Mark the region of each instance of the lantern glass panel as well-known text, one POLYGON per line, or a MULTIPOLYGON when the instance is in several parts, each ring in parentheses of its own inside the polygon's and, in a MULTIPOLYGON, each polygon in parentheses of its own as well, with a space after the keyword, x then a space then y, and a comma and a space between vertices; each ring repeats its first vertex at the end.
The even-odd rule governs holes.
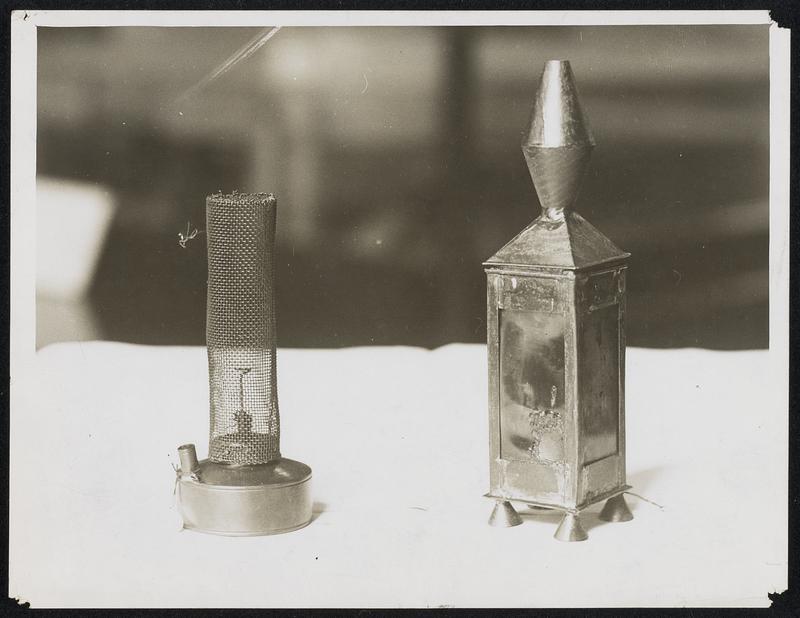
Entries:
POLYGON ((565 321, 562 314, 520 310, 501 310, 499 315, 500 323, 500 415, 501 459, 521 461, 564 461, 563 423, 564 419, 565 387, 564 340, 565 321))
POLYGON ((590 312, 585 318, 579 353, 579 371, 583 404, 583 413, 580 417, 583 437, 584 463, 588 464, 618 453, 619 416, 619 342, 618 305, 614 304, 590 312))

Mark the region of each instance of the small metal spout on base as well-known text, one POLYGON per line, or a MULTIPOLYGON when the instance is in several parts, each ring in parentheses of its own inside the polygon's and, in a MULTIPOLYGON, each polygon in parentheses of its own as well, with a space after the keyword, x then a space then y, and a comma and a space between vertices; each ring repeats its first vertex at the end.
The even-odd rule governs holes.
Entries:
POLYGON ((569 542, 583 541, 588 539, 588 535, 582 526, 579 517, 577 513, 570 512, 566 512, 553 537, 560 541, 569 542))
POLYGON ((599 519, 609 522, 624 522, 632 520, 633 516, 627 505, 622 493, 607 500, 599 515, 599 519))
POLYGON ((519 525, 523 522, 521 518, 509 501, 497 500, 488 521, 489 525, 496 527, 511 527, 519 525))

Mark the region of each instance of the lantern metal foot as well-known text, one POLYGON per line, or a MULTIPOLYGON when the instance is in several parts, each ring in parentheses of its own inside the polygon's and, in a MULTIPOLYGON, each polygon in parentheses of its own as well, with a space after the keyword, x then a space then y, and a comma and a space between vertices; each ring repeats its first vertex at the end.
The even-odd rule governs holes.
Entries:
POLYGON ((570 542, 583 541, 588 539, 588 535, 582 526, 579 517, 577 513, 570 512, 566 512, 563 517, 553 537, 560 541, 570 542))
POLYGON ((497 500, 488 521, 489 525, 496 527, 512 527, 523 523, 521 518, 509 501, 497 500))
POLYGON ((623 522, 632 520, 633 516, 627 505, 622 493, 607 500, 599 515, 599 519, 610 522, 623 522))

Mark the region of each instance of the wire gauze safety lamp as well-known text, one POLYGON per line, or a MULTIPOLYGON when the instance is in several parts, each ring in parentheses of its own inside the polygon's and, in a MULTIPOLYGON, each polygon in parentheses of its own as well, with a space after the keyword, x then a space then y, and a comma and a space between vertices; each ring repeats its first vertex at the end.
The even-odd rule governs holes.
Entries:
POLYGON ((178 502, 185 528, 224 535, 266 535, 292 531, 307 525, 311 521, 312 505, 310 490, 311 470, 307 465, 281 456, 276 370, 276 337, 274 260, 277 201, 273 194, 234 194, 208 196, 206 202, 208 270, 207 317, 206 334, 209 369, 210 431, 208 458, 198 462, 194 443, 178 447, 180 465, 177 482, 178 502))

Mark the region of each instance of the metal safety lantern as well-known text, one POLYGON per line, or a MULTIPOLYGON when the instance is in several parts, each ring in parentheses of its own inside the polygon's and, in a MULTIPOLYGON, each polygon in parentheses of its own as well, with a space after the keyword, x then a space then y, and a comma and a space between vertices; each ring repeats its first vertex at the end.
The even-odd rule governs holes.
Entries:
POLYGON ((590 505, 607 500, 600 517, 610 521, 626 521, 633 518, 622 496, 626 489, 624 411, 626 254, 572 209, 594 142, 578 100, 569 61, 555 60, 545 64, 522 149, 542 208, 540 216, 483 264, 487 275, 490 445, 490 497, 496 501, 489 524, 509 527, 523 522, 511 502, 523 503, 534 509, 554 509, 565 513, 554 536, 566 542, 587 539, 578 514, 590 505))
POLYGON ((208 293, 206 333, 209 369, 210 417, 209 457, 198 462, 194 443, 178 447, 180 462, 177 483, 178 503, 185 528, 226 535, 260 535, 287 532, 303 527, 311 521, 312 505, 310 490, 311 470, 307 465, 281 456, 277 388, 274 264, 275 232, 277 201, 272 194, 212 194, 206 201, 208 256, 208 293))

